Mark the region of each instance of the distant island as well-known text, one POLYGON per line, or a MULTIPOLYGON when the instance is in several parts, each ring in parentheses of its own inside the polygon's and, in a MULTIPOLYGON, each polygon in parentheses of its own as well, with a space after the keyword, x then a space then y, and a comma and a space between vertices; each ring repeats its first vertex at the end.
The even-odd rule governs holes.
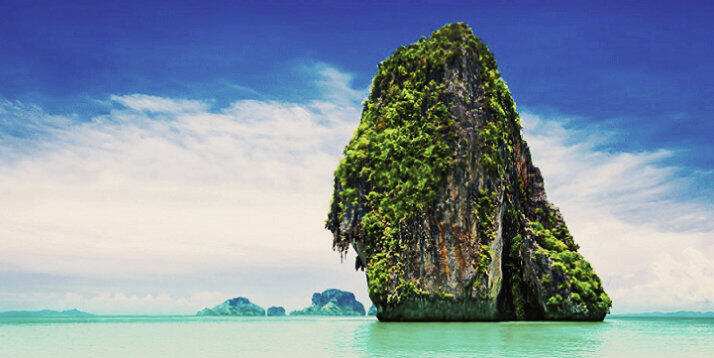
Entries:
POLYGON ((613 314, 609 316, 616 317, 670 317, 693 318, 714 318, 714 312, 710 311, 709 312, 687 311, 676 311, 674 312, 654 312, 632 313, 613 314))
POLYGON ((312 305, 304 309, 293 311, 289 315, 302 316, 365 316, 365 310, 364 306, 356 300, 353 293, 336 289, 328 289, 321 293, 315 292, 312 297, 312 305))
MULTIPOLYGON (((290 312, 290 315, 297 316, 365 316, 366 312, 364 306, 360 302, 356 300, 353 293, 336 289, 327 289, 321 293, 315 292, 312 297, 312 305, 303 309, 290 312)), ((195 314, 198 316, 266 316, 266 310, 259 306, 253 303, 247 297, 236 297, 227 300, 220 304, 211 308, 205 308, 195 314)), ((285 316, 286 312, 283 306, 270 306, 267 311, 267 316, 285 316)))
POLYGON ((8 311, 0 312, 0 317, 17 317, 40 316, 82 316, 80 317, 94 316, 94 314, 89 313, 80 311, 76 309, 69 310, 60 311, 52 310, 48 310, 26 311, 27 310, 8 311))
POLYGON ((268 308, 267 312, 267 316, 284 316, 287 314, 286 313, 285 309, 281 306, 272 306, 268 308))
POLYGON ((244 297, 234 297, 236 298, 229 299, 218 305, 212 308, 205 308, 197 313, 198 316, 265 316, 267 312, 263 308, 253 303, 248 299, 244 297))

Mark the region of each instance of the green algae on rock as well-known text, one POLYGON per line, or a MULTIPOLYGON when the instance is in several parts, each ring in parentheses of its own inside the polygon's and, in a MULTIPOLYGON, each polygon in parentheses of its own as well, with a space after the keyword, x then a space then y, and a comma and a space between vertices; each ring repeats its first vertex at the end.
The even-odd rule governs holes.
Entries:
POLYGON ((212 308, 205 308, 197 313, 198 316, 265 316, 265 311, 262 307, 250 302, 246 297, 237 297, 225 301, 225 302, 212 308))
POLYGON ((588 262, 583 259, 559 211, 547 201, 540 171, 532 163, 529 149, 522 137, 519 116, 509 90, 499 73, 493 55, 464 23, 447 25, 415 43, 398 49, 379 65, 368 100, 364 104, 361 121, 335 173, 334 194, 326 226, 334 235, 333 247, 344 255, 351 245, 357 253, 355 266, 366 270, 369 294, 377 309, 379 320, 509 320, 513 319, 602 320, 609 310, 611 302, 588 262))
POLYGON ((336 289, 328 289, 321 293, 317 292, 312 295, 312 305, 304 309, 293 311, 289 315, 302 316, 365 316, 365 311, 364 306, 356 300, 353 293, 336 289))

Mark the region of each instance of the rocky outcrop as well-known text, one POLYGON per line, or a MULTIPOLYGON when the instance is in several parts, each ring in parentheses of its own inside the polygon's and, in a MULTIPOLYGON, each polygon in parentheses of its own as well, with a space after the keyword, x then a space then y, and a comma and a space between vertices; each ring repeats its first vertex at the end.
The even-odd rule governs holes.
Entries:
POLYGON ((369 294, 377 309, 379 320, 603 320, 611 304, 599 278, 581 255, 558 209, 547 200, 540 171, 533 165, 529 148, 522 137, 519 116, 509 90, 499 73, 493 55, 465 24, 458 23, 445 26, 414 44, 397 49, 392 56, 381 63, 364 106, 361 121, 335 173, 334 194, 326 226, 334 235, 333 247, 343 254, 352 246, 357 254, 355 267, 366 271, 369 294))
POLYGON ((205 308, 197 313, 198 316, 265 316, 265 311, 262 307, 250 302, 246 297, 237 297, 225 301, 225 302, 212 308, 205 308))
POLYGON ((336 289, 329 289, 319 293, 313 293, 311 306, 301 310, 293 311, 289 314, 298 316, 305 315, 330 316, 365 316, 365 311, 364 306, 356 300, 354 294, 350 292, 343 291, 336 289))
POLYGON ((285 309, 281 306, 272 306, 267 309, 267 316, 284 316, 287 314, 286 313, 285 309))
POLYGON ((368 316, 376 316, 377 314, 377 310, 376 306, 372 305, 371 305, 367 313, 368 316))

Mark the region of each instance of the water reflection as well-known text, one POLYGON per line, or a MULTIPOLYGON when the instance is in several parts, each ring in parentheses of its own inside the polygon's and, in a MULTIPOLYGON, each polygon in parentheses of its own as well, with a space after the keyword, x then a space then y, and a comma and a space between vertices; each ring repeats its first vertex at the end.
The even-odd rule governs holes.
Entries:
POLYGON ((607 322, 468 322, 440 322, 418 323, 374 322, 364 327, 365 343, 368 351, 383 356, 408 355, 419 353, 429 356, 452 355, 467 355, 477 353, 484 356, 502 356, 507 353, 512 356, 540 356, 565 355, 575 353, 584 354, 598 352, 606 340, 606 332, 613 326, 607 322))

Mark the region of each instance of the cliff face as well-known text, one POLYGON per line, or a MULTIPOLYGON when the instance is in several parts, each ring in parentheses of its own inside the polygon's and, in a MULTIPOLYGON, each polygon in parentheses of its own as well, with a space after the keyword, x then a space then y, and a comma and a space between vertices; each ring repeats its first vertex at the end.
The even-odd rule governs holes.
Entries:
POLYGON ((488 48, 463 24, 450 24, 413 44, 397 49, 392 56, 381 63, 364 106, 361 122, 335 173, 334 195, 326 226, 334 235, 333 247, 344 255, 351 245, 357 253, 356 268, 365 268, 370 297, 377 308, 379 320, 508 320, 512 319, 603 320, 611 304, 600 280, 580 254, 559 211, 547 201, 540 172, 532 163, 528 146, 522 138, 519 117, 509 91, 488 48))

